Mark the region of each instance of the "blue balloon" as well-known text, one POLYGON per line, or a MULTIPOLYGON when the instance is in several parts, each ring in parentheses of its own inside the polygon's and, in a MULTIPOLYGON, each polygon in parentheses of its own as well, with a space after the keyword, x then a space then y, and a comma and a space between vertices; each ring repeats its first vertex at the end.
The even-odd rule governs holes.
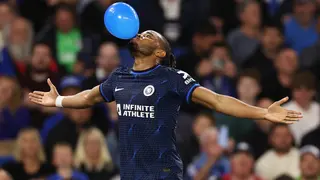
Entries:
POLYGON ((121 2, 117 2, 117 3, 112 4, 106 11, 104 15, 104 22, 107 29, 112 35, 120 39, 130 39, 136 36, 139 30, 140 22, 139 23, 139 18, 135 10, 129 5, 125 3, 121 2))

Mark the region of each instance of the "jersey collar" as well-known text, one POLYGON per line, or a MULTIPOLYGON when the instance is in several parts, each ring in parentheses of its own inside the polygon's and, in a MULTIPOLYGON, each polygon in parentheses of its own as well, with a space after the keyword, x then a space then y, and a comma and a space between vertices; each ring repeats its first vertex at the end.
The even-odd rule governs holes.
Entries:
POLYGON ((160 67, 162 65, 157 64, 159 65, 156 65, 152 67, 145 70, 139 71, 138 71, 131 69, 130 72, 131 74, 135 74, 135 75, 139 74, 139 75, 143 74, 147 74, 150 73, 160 67))

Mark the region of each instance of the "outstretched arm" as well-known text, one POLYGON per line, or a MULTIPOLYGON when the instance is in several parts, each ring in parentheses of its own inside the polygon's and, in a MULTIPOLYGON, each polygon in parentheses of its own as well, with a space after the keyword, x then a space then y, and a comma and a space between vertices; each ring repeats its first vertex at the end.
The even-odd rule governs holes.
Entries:
POLYGON ((33 102, 37 104, 49 107, 61 106, 67 108, 74 108, 78 109, 87 108, 92 106, 97 103, 103 102, 104 101, 102 96, 101 95, 99 90, 99 86, 97 86, 90 90, 86 90, 79 93, 75 95, 69 96, 60 96, 56 88, 48 78, 48 84, 50 87, 50 91, 48 92, 35 91, 31 93, 29 93, 29 99, 33 102))
POLYGON ((290 124, 302 118, 302 113, 284 109, 280 105, 286 102, 289 99, 286 97, 281 100, 274 103, 267 109, 257 107, 249 105, 243 102, 232 97, 218 94, 211 91, 203 87, 197 87, 192 94, 192 101, 203 105, 209 108, 225 114, 233 116, 242 118, 261 119, 265 119, 270 121, 290 124))

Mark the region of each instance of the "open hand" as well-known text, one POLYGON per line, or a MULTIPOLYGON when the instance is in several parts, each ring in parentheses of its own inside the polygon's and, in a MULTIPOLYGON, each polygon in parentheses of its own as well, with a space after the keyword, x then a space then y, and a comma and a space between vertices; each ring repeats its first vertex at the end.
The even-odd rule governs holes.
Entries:
POLYGON ((285 109, 286 108, 281 107, 281 103, 282 104, 288 101, 288 100, 290 98, 286 97, 274 103, 268 107, 268 111, 266 115, 265 114, 265 119, 271 121, 271 122, 280 123, 292 124, 297 121, 298 121, 302 118, 302 114, 299 112, 294 111, 285 109))
POLYGON ((29 98, 31 102, 41 105, 49 107, 55 107, 55 103, 56 99, 59 95, 56 88, 52 83, 50 79, 48 79, 47 82, 50 88, 50 90, 49 92, 35 91, 31 93, 29 93, 29 98))

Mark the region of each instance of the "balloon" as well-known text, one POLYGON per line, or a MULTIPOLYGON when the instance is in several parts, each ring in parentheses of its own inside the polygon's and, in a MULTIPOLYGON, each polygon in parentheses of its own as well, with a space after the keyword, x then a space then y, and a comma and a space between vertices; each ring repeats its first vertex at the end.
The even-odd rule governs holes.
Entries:
POLYGON ((112 35, 120 39, 130 39, 136 36, 139 30, 139 24, 140 26, 139 18, 135 10, 129 5, 125 3, 121 2, 117 2, 117 3, 112 4, 106 11, 104 15, 104 22, 107 29, 112 35))

